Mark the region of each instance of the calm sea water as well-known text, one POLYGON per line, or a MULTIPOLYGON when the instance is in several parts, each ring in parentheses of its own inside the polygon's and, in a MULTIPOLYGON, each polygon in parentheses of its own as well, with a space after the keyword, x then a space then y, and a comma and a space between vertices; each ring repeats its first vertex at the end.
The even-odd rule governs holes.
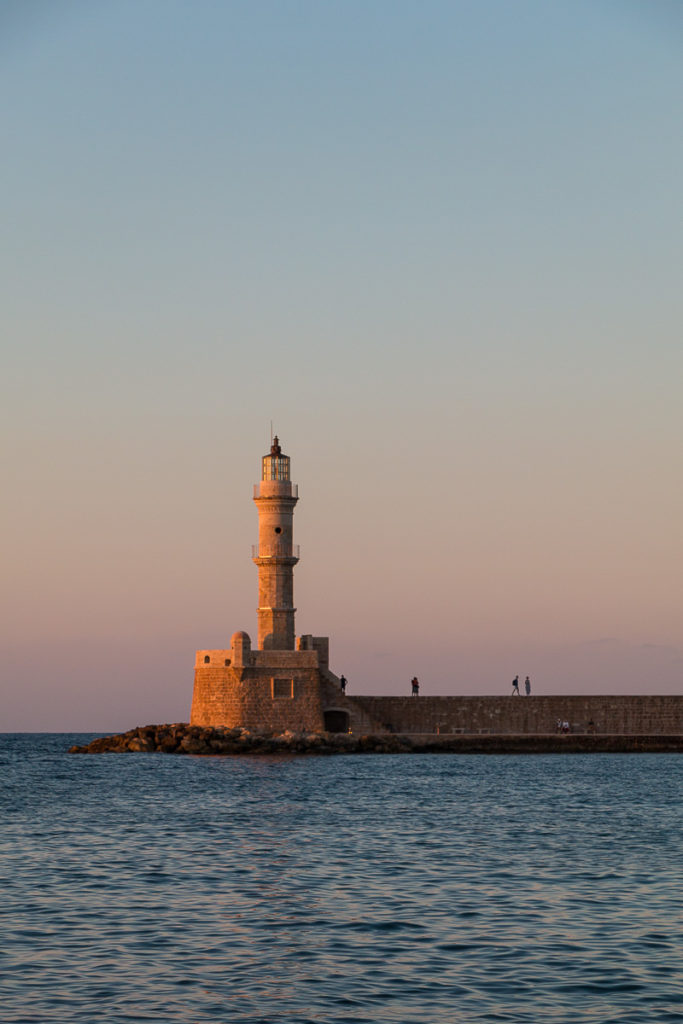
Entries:
POLYGON ((1 820, 0 1018, 7 1024, 39 1022, 285 1022, 439 1024, 443 1022, 683 1022, 683 856, 681 845, 683 759, 680 755, 506 756, 413 755, 318 758, 189 758, 155 755, 68 756, 66 748, 88 736, 0 736, 1 820))

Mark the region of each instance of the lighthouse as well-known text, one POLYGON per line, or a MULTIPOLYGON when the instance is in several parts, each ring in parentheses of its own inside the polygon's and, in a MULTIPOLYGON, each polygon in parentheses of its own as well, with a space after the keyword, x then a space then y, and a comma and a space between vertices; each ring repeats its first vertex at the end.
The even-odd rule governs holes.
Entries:
POLYGON ((290 458, 283 453, 277 436, 274 436, 269 454, 262 457, 261 481, 254 486, 254 501, 257 507, 259 519, 259 543, 251 549, 253 560, 258 568, 258 589, 259 595, 257 633, 257 650, 295 650, 295 609, 293 601, 293 569, 299 559, 299 549, 293 545, 293 516, 298 497, 298 487, 290 481, 290 458))
POLYGON ((368 716, 352 719, 353 707, 341 691, 339 678, 329 669, 329 638, 310 634, 295 636, 295 612, 293 590, 293 570, 299 559, 299 550, 293 541, 293 517, 298 498, 298 488, 290 480, 290 459, 282 451, 279 440, 275 435, 269 452, 261 458, 261 479, 254 487, 253 498, 257 508, 259 525, 258 544, 252 547, 252 558, 258 570, 257 644, 253 647, 248 633, 241 628, 232 634, 229 647, 197 650, 195 658, 195 677, 190 721, 192 725, 238 728, 261 731, 304 730, 347 731, 351 726, 369 729, 372 724, 368 716))

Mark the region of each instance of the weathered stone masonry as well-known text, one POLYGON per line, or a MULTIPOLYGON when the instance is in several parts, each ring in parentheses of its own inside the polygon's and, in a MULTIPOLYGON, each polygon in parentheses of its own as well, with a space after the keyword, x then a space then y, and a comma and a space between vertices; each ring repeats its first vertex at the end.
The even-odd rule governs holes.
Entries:
POLYGON ((467 696, 403 697, 359 696, 347 699, 382 725, 382 731, 410 734, 490 733, 495 734, 545 734, 555 732, 557 720, 569 721, 573 733, 595 732, 600 734, 639 735, 683 735, 683 695, 585 695, 512 697, 506 696, 467 696))
POLYGON ((233 647, 226 651, 198 651, 195 671, 195 685, 190 724, 234 727, 241 726, 253 730, 322 730, 323 722, 319 678, 320 674, 318 654, 315 650, 291 651, 251 651, 246 633, 233 636, 233 647))

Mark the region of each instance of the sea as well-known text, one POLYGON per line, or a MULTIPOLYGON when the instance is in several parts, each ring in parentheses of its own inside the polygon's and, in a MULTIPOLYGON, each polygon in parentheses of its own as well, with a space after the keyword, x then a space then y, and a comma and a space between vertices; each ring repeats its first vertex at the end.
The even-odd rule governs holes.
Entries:
POLYGON ((683 756, 678 754, 508 755, 386 755, 195 757, 149 754, 70 755, 67 748, 93 735, 1 735, 0 740, 0 1018, 5 1024, 121 1022, 263 1024, 454 1024, 458 1022, 553 1022, 591 1024, 683 1022, 683 865, 682 834, 683 756))

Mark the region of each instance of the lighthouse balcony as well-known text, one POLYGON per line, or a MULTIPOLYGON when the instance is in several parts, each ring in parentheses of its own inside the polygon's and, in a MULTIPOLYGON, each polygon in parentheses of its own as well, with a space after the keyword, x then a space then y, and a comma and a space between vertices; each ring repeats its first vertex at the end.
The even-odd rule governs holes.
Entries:
POLYGON ((252 546, 252 559, 277 558, 285 558, 298 560, 300 556, 300 546, 292 544, 288 545, 283 545, 273 544, 261 546, 257 544, 252 546))

